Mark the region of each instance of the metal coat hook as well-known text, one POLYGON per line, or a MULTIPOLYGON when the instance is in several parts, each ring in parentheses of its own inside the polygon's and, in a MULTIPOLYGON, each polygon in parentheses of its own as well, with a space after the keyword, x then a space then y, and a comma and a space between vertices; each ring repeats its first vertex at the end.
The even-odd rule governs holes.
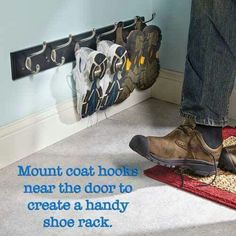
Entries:
POLYGON ((124 27, 122 28, 125 29, 135 26, 139 18, 137 15, 134 19, 134 22, 131 24, 124 27))
POLYGON ((56 47, 56 48, 51 51, 51 60, 59 66, 63 65, 65 62, 65 57, 63 56, 62 55, 61 60, 59 63, 57 60, 57 50, 59 50, 63 48, 68 47, 71 43, 73 39, 72 35, 69 35, 69 39, 68 42, 65 43, 56 47))
POLYGON ((102 33, 99 35, 98 34, 97 41, 97 42, 100 41, 101 37, 114 33, 117 29, 118 25, 117 21, 115 24, 114 22, 114 28, 109 31, 102 33))
POLYGON ((115 66, 117 71, 118 70, 122 68, 121 67, 123 64, 123 68, 125 64, 122 59, 121 57, 116 64, 115 66))
POLYGON ((97 29, 93 28, 92 33, 92 35, 86 38, 84 38, 82 39, 77 42, 76 41, 75 47, 75 51, 78 51, 76 50, 80 48, 80 43, 86 42, 92 39, 96 36, 96 30, 97 29))
POLYGON ((146 23, 150 22, 154 20, 156 16, 156 12, 154 12, 153 14, 152 12, 152 16, 151 19, 150 19, 146 21, 143 22, 146 23))
POLYGON ((79 41, 80 43, 88 41, 92 39, 96 36, 96 30, 97 29, 93 28, 92 33, 92 35, 86 38, 84 38, 79 41))
POLYGON ((95 76, 99 76, 100 75, 102 71, 101 66, 97 67, 99 68, 96 68, 94 72, 95 76))
POLYGON ((47 47, 47 43, 45 42, 43 42, 43 46, 41 50, 37 52, 33 53, 29 56, 26 58, 25 62, 25 66, 27 69, 28 70, 33 74, 35 74, 39 73, 40 69, 40 65, 38 64, 36 64, 35 69, 37 70, 33 70, 32 67, 32 57, 38 56, 39 55, 45 52, 45 51, 47 47))

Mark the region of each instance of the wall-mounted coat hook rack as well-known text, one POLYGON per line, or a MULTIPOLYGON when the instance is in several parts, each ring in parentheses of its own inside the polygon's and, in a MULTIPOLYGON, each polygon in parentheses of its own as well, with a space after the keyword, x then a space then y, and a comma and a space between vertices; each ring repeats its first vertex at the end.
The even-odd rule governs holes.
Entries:
MULTIPOLYGON (((44 71, 48 69, 56 67, 60 65, 75 61, 74 51, 76 43, 79 42, 80 46, 85 46, 96 50, 96 37, 106 32, 114 30, 114 24, 108 26, 91 31, 72 36, 70 35, 69 37, 51 42, 44 43, 42 49, 42 45, 40 45, 14 52, 10 53, 11 59, 12 79, 15 80, 34 74, 44 71), (93 36, 90 38, 91 34, 93 36), (88 40, 85 38, 89 38, 88 40)), ((122 22, 127 31, 132 31, 134 24, 134 19, 133 19, 122 22)), ((115 32, 107 35, 105 39, 113 41, 115 38, 115 32)), ((144 17, 140 18, 144 21, 144 17)))

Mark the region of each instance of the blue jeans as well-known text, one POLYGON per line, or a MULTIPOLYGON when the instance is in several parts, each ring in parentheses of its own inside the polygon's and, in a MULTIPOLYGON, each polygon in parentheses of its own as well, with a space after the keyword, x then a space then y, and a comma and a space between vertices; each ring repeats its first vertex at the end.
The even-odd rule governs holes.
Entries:
POLYGON ((233 90, 236 73, 236 0, 192 0, 191 20, 190 23, 188 46, 185 69, 185 76, 183 85, 181 107, 180 112, 183 117, 193 118, 197 124, 216 126, 224 126, 227 122, 228 109, 230 96, 233 90))

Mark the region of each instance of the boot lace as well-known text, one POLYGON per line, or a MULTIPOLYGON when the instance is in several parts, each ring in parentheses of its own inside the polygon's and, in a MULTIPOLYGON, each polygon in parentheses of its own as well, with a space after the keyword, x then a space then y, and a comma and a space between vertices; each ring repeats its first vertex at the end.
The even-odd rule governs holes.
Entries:
MULTIPOLYGON (((206 150, 203 146, 201 142, 200 141, 201 148, 210 156, 213 161, 214 167, 214 176, 212 180, 208 183, 200 184, 195 187, 205 187, 211 185, 215 182, 216 179, 218 174, 217 163, 215 158, 213 154, 206 150)), ((192 124, 183 124, 179 126, 178 129, 184 132, 186 135, 191 136, 192 136, 192 138, 196 135, 195 128, 192 124)), ((180 167, 178 168, 181 179, 181 188, 184 188, 184 181, 185 183, 184 177, 184 173, 185 173, 187 169, 183 167, 180 167)))

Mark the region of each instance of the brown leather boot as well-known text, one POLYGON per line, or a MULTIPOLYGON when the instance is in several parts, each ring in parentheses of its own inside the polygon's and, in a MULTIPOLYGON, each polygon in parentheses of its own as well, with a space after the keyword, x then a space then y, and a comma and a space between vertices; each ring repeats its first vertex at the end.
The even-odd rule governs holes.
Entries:
POLYGON ((133 137, 129 144, 130 148, 139 154, 151 161, 157 164, 169 167, 182 167, 191 171, 195 174, 202 176, 208 176, 216 174, 217 166, 220 156, 222 149, 222 145, 215 149, 210 148, 205 142, 202 137, 201 133, 195 129, 195 125, 192 123, 186 122, 167 135, 163 137, 145 137, 141 135, 137 135, 133 137))
POLYGON ((220 159, 219 158, 219 163, 218 167, 222 169, 233 173, 236 174, 236 145, 231 145, 233 146, 230 146, 223 148, 220 159))

